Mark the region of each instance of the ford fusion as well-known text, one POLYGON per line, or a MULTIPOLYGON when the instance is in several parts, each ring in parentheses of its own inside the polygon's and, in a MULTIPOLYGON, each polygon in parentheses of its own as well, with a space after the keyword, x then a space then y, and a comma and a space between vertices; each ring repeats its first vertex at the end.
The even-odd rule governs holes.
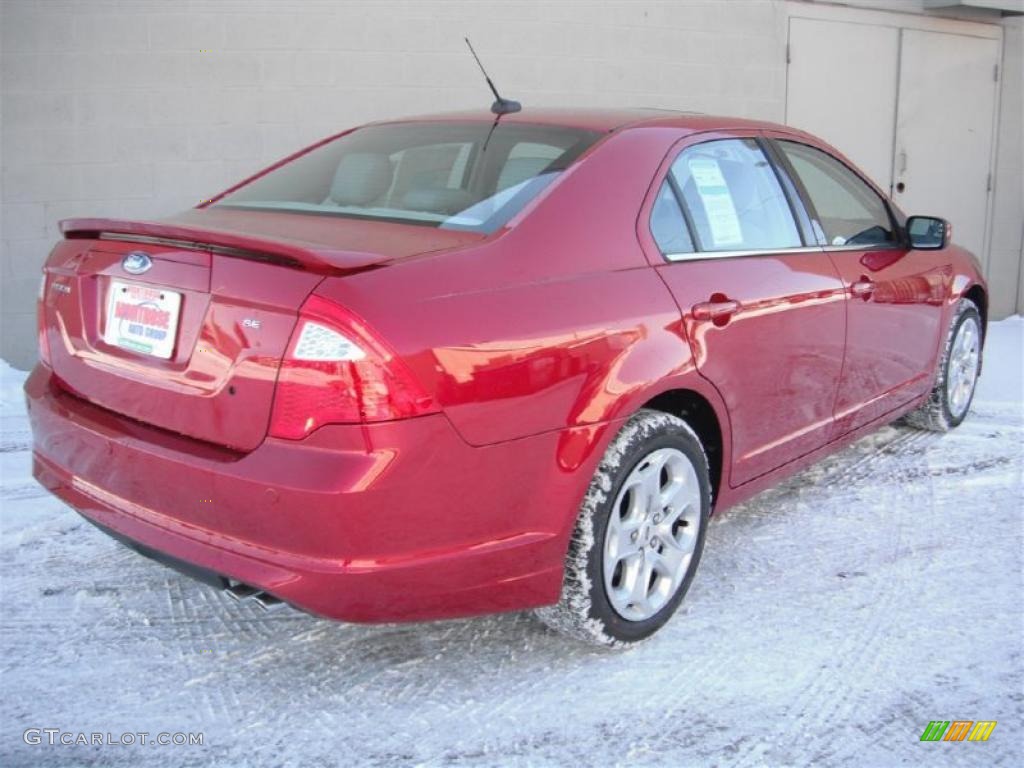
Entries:
POLYGON ((239 595, 352 622, 408 622, 532 608, 550 626, 590 642, 619 646, 642 640, 663 626, 683 600, 700 561, 709 518, 871 430, 902 417, 917 427, 945 431, 965 419, 980 368, 988 295, 975 257, 949 242, 951 227, 941 218, 905 215, 843 155, 811 135, 781 125, 687 114, 526 110, 515 114, 452 114, 369 125, 329 138, 265 170, 188 212, 164 220, 70 219, 45 265, 39 304, 39 361, 26 384, 38 481, 105 531, 141 552, 239 595))

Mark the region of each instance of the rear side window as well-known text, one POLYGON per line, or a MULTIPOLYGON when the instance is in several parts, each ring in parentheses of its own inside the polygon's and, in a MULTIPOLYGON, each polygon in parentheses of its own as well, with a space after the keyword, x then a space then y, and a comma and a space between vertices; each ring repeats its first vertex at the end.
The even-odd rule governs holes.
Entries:
POLYGON ((825 152, 806 145, 788 141, 779 141, 779 145, 792 166, 815 209, 827 243, 833 246, 894 244, 896 238, 887 207, 877 193, 862 179, 843 164, 825 152))
POLYGON ((501 227, 601 137, 598 133, 574 128, 516 123, 466 122, 408 122, 364 127, 317 147, 227 195, 214 206, 363 219, 374 219, 490 233, 501 227))
POLYGON ((651 215, 650 228, 654 239, 663 255, 692 253, 694 249, 687 225, 674 192, 666 180, 662 185, 654 204, 651 215))
POLYGON ((702 251, 769 250, 799 247, 803 244, 787 200, 774 170, 754 139, 730 139, 703 143, 686 149, 672 165, 671 175, 680 192, 693 226, 698 248, 702 251))

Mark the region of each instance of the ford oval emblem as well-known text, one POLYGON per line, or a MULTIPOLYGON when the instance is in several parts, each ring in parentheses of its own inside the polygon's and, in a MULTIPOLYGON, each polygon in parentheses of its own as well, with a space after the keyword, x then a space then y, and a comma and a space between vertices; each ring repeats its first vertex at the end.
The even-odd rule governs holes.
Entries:
POLYGON ((148 271, 152 266, 152 261, 150 257, 147 253, 140 251, 133 251, 126 255, 122 261, 122 266, 125 271, 131 274, 136 275, 142 274, 148 271))

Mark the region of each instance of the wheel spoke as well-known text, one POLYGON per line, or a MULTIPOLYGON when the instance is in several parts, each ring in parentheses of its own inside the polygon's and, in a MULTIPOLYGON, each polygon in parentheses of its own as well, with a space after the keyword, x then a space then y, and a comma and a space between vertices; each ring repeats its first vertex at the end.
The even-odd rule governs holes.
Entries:
POLYGON ((685 462, 685 466, 678 477, 673 479, 671 495, 664 507, 664 516, 661 524, 670 527, 689 508, 695 505, 699 507, 700 501, 700 490, 695 470, 689 462, 685 462))
POLYGON ((964 328, 963 345, 964 352, 968 354, 973 350, 976 340, 976 330, 973 322, 965 324, 964 328))
POLYGON ((660 551, 654 555, 654 566, 660 573, 674 582, 677 578, 681 578, 680 569, 687 557, 692 551, 692 547, 686 547, 671 537, 662 537, 660 551))
POLYGON ((662 535, 663 540, 669 545, 677 549, 684 554, 691 554, 696 546, 697 535, 699 528, 699 519, 696 507, 688 506, 680 516, 680 525, 668 529, 662 535))
POLYGON ((627 584, 629 605, 639 614, 646 614, 649 608, 648 591, 652 567, 651 561, 644 557, 638 559, 635 565, 630 571, 627 584))
POLYGON ((654 454, 641 471, 641 481, 644 489, 647 512, 659 505, 661 497, 661 486, 660 482, 661 472, 665 462, 662 456, 657 453, 654 454))
POLYGON ((674 455, 667 457, 663 465, 667 478, 667 482, 659 488, 657 512, 667 511, 674 505, 690 484, 687 469, 690 474, 694 474, 689 462, 681 460, 679 456, 674 455))
POLYGON ((606 535, 606 559, 613 567, 619 560, 636 552, 640 546, 639 533, 643 518, 637 519, 628 516, 624 521, 614 509, 609 519, 608 531, 606 535))
POLYGON ((624 555, 609 568, 606 560, 605 576, 610 598, 618 602, 628 599, 631 581, 641 561, 641 552, 634 552, 624 555), (613 582, 617 570, 621 571, 617 583, 613 582))

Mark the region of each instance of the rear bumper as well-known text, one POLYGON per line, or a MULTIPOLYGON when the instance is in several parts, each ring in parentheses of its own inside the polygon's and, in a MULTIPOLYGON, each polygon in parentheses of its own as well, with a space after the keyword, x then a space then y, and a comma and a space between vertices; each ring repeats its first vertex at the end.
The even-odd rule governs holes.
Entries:
POLYGON ((564 445, 579 446, 573 431, 550 433, 485 448, 467 446, 442 415, 363 427, 324 427, 302 442, 268 439, 250 454, 236 454, 124 419, 58 389, 47 368, 38 365, 25 385, 34 440, 34 473, 37 481, 89 519, 116 534, 169 557, 261 589, 305 611, 332 618, 360 622, 424 620, 521 609, 557 601, 568 534, 597 456, 588 450, 572 468, 565 465, 564 445))

